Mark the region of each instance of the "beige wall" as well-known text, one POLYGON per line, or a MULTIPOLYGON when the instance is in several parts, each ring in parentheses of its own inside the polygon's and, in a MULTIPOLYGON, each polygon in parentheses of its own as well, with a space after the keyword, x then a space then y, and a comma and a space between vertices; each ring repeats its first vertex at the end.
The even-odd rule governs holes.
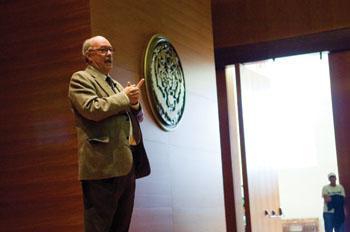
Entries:
POLYGON ((147 102, 145 93, 143 96, 145 119, 142 125, 146 148, 149 154, 152 167, 152 172, 151 176, 138 181, 137 188, 136 202, 131 231, 153 232, 158 231, 162 232, 171 231, 187 232, 200 231, 225 231, 225 222, 218 115, 211 20, 210 0, 189 1, 185 0, 177 1, 159 0, 149 1, 145 0, 135 1, 112 1, 90 0, 92 35, 105 35, 116 49, 113 76, 123 84, 130 80, 135 83, 142 75, 142 63, 144 50, 151 36, 156 33, 160 33, 169 38, 175 47, 181 59, 185 77, 187 93, 186 98, 186 109, 182 120, 176 130, 172 132, 165 132, 156 125, 147 102))

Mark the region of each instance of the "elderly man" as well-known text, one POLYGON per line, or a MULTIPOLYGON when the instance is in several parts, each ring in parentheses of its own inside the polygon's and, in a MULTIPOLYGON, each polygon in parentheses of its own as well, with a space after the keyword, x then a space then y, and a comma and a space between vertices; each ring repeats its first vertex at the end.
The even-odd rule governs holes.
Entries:
POLYGON ((95 36, 85 41, 82 50, 87 66, 85 70, 76 72, 71 77, 68 96, 75 116, 78 141, 79 169, 79 176, 82 186, 84 205, 84 226, 86 232, 109 231, 128 232, 133 209, 135 189, 135 173, 131 146, 141 142, 138 120, 141 121, 143 115, 139 101, 140 97, 140 88, 144 81, 143 79, 136 85, 128 84, 125 88, 110 77, 113 64, 113 49, 109 41, 101 36, 95 36))
POLYGON ((344 202, 345 192, 343 186, 339 184, 336 184, 336 177, 335 173, 328 173, 328 179, 330 184, 324 186, 322 190, 322 194, 324 201, 324 213, 323 213, 325 228, 325 232, 333 232, 333 228, 337 232, 343 232, 344 230, 344 202))

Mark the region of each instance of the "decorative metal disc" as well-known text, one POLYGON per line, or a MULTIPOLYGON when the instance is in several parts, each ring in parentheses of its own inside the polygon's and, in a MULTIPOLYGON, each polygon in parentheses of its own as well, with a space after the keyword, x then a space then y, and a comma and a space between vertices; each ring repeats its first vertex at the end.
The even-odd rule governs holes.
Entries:
POLYGON ((185 92, 185 81, 180 59, 175 49, 166 37, 156 34, 151 39, 148 44, 145 55, 144 64, 144 73, 148 99, 153 113, 156 120, 162 129, 169 131, 175 129, 184 114, 186 90, 185 92))

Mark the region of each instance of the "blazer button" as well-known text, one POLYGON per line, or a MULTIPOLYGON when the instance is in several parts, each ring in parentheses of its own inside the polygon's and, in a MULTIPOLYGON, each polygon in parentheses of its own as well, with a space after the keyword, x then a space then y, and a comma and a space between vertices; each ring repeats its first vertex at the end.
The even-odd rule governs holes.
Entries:
POLYGON ((129 140, 129 136, 125 137, 128 139, 126 140, 129 140))
POLYGON ((129 117, 127 115, 126 117, 126 121, 129 121, 129 117))

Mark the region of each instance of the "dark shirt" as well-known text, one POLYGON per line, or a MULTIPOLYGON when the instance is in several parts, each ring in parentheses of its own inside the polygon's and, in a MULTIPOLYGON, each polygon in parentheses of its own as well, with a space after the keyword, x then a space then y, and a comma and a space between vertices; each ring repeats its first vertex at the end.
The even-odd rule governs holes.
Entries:
POLYGON ((334 221, 333 223, 336 227, 344 223, 345 218, 344 211, 344 196, 340 195, 333 195, 329 197, 331 197, 331 200, 327 205, 328 210, 330 210, 334 209, 334 221))

